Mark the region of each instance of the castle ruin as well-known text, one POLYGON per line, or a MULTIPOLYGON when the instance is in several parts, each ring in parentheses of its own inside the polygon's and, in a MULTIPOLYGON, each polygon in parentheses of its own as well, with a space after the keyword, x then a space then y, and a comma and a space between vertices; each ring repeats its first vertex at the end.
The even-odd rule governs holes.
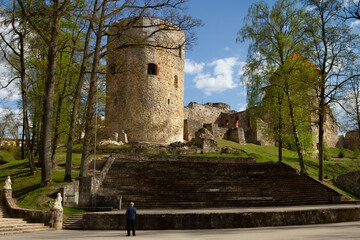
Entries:
POLYGON ((115 133, 126 132, 129 142, 138 142, 167 144, 178 141, 183 141, 184 78, 185 38, 184 32, 175 25, 167 21, 155 18, 127 18, 119 21, 110 28, 110 34, 108 41, 110 51, 107 61, 107 85, 106 92, 107 98, 106 107, 105 134, 109 137, 115 133))
MULTIPOLYGON (((106 93, 107 97, 106 108, 105 128, 103 132, 107 138, 125 134, 129 142, 168 144, 175 142, 190 141, 195 138, 196 132, 205 127, 215 138, 231 140, 242 144, 253 143, 264 145, 275 145, 276 141, 267 136, 268 122, 260 116, 250 121, 247 111, 237 112, 231 110, 229 105, 222 103, 215 103, 199 104, 192 102, 184 109, 184 82, 185 34, 181 29, 172 23, 156 18, 127 18, 119 21, 111 26, 108 41, 110 51, 107 61, 107 84, 106 93)), ((329 147, 335 147, 338 141, 338 132, 336 121, 333 117, 328 117, 325 123, 325 141, 329 147)), ((316 136, 317 126, 312 124, 311 130, 316 136)))

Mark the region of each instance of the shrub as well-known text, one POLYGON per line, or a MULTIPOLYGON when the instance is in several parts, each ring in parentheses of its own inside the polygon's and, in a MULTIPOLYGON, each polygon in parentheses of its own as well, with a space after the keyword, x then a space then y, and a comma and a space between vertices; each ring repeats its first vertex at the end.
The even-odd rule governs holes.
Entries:
POLYGON ((338 154, 338 158, 344 158, 345 156, 344 149, 342 148, 341 147, 338 154))
POLYGON ((22 159, 21 158, 21 151, 20 147, 15 146, 11 146, 5 145, 7 146, 2 146, 1 149, 6 151, 10 153, 12 156, 14 158, 18 160, 22 159))
POLYGON ((331 158, 330 152, 328 147, 324 142, 324 160, 329 161, 331 158))
POLYGON ((353 151, 353 157, 355 158, 359 158, 360 156, 360 152, 358 148, 356 146, 353 151))

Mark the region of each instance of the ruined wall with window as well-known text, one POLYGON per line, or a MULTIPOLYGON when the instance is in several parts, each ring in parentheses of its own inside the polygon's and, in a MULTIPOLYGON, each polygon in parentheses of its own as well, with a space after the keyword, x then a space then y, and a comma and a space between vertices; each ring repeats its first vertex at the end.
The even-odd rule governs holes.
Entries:
POLYGON ((183 125, 184 115, 183 110, 184 82, 185 36, 184 32, 172 23, 157 18, 129 18, 120 20, 110 28, 110 34, 108 41, 110 52, 107 59, 107 98, 106 107, 105 136, 110 138, 112 134, 124 130, 127 134, 129 142, 147 142, 164 144, 183 140, 183 125))
POLYGON ((230 105, 223 103, 213 103, 199 104, 195 102, 191 102, 185 107, 184 114, 185 119, 184 122, 184 139, 190 141, 195 138, 195 132, 204 127, 208 129, 213 134, 214 138, 231 140, 240 143, 256 143, 264 145, 270 145, 274 142, 265 137, 264 130, 263 128, 255 128, 250 122, 246 111, 237 112, 230 109, 230 105))

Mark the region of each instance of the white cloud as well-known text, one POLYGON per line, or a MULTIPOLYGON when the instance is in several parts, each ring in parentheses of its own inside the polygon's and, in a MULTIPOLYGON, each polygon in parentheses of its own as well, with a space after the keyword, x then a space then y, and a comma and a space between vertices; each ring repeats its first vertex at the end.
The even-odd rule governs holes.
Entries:
POLYGON ((224 50, 226 51, 230 51, 230 48, 229 47, 225 47, 224 50))
POLYGON ((197 63, 194 61, 190 59, 185 59, 185 73, 190 74, 198 74, 202 72, 205 65, 205 63, 197 63))
MULTIPOLYGON (((206 72, 201 71, 197 73, 193 80, 195 83, 195 87, 204 91, 207 96, 209 96, 213 93, 218 93, 226 91, 226 90, 236 88, 239 84, 234 81, 239 81, 239 77, 242 73, 241 67, 245 64, 238 61, 238 58, 232 57, 228 58, 218 59, 214 61, 203 66, 201 70, 206 66, 206 72)), ((189 61, 196 65, 196 63, 190 60, 189 61)))
POLYGON ((0 89, 0 99, 3 100, 12 101, 16 101, 20 100, 20 94, 18 90, 14 85, 15 84, 11 84, 11 85, 4 89, 0 89))
POLYGON ((351 22, 350 27, 353 28, 354 28, 360 25, 360 20, 356 20, 356 21, 351 22))
POLYGON ((7 71, 8 71, 1 63, 0 66, 0 99, 5 99, 9 101, 16 101, 20 99, 20 93, 15 83, 16 81, 17 80, 14 81, 6 88, 1 89, 1 86, 6 86, 8 81, 8 75, 9 75, 7 71))
POLYGON ((6 115, 12 113, 14 114, 14 118, 17 120, 21 119, 22 117, 22 110, 20 109, 13 109, 4 107, 0 107, 0 118, 2 118, 6 115))
POLYGON ((247 104, 245 103, 239 103, 238 105, 237 103, 238 110, 236 111, 240 111, 238 112, 243 111, 247 109, 247 104))

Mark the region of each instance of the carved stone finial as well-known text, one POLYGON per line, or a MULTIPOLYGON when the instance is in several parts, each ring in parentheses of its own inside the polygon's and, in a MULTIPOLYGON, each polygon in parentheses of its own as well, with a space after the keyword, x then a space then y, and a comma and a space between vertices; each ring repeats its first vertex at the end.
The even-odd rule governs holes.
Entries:
POLYGON ((12 189, 12 185, 11 187, 12 184, 10 176, 7 176, 7 179, 5 180, 5 184, 3 188, 4 189, 12 189))

